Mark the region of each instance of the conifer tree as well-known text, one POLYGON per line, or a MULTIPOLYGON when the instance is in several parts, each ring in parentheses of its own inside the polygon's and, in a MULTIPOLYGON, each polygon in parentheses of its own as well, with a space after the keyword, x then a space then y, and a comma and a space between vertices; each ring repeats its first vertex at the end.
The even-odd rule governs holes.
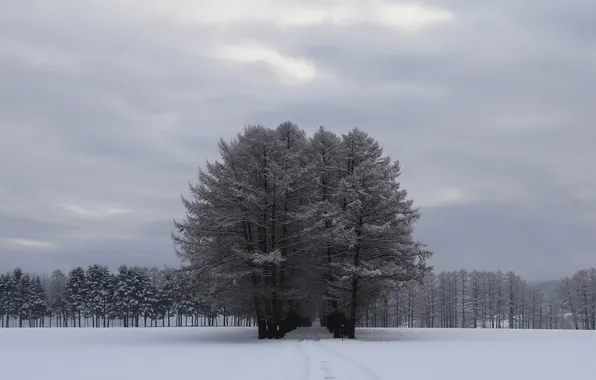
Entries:
POLYGON ((60 270, 55 270, 51 276, 48 290, 49 306, 53 315, 56 317, 56 326, 68 327, 69 311, 66 287, 67 279, 66 275, 60 270))
POLYGON ((187 212, 187 219, 174 223, 178 233, 173 236, 179 255, 186 263, 202 299, 218 307, 225 306, 236 313, 253 314, 257 321, 259 338, 278 338, 298 325, 298 320, 312 320, 312 310, 326 300, 332 301, 325 312, 337 315, 332 329, 337 336, 341 335, 339 325, 347 325, 346 335, 353 338, 356 322, 365 300, 373 302, 383 291, 405 281, 422 278, 428 269, 424 263, 431 254, 412 238, 413 225, 420 215, 397 182, 400 172, 399 165, 383 155, 378 142, 356 128, 340 139, 321 128, 309 142, 301 129, 287 121, 274 130, 261 126, 248 126, 230 142, 219 141, 221 161, 206 164, 205 170, 200 170, 198 184, 190 186, 191 198, 182 200, 187 212))
POLYGON ((38 276, 32 280, 30 287, 29 316, 29 326, 44 327, 46 317, 51 317, 47 293, 40 277, 38 276))
POLYGON ((13 284, 11 276, 9 273, 4 274, 0 274, 0 318, 2 327, 9 327, 10 323, 11 306, 13 294, 13 284))
POLYGON ((114 287, 114 278, 107 267, 98 265, 92 265, 86 270, 87 302, 87 306, 92 318, 92 326, 97 327, 106 327, 112 302, 114 287))
POLYGON ((72 318, 73 326, 78 324, 78 327, 82 327, 82 319, 87 310, 88 288, 86 281, 86 277, 85 270, 79 266, 72 269, 69 273, 66 284, 67 302, 69 313, 72 318))
POLYGON ((333 196, 340 202, 339 206, 341 210, 333 221, 333 237, 335 245, 339 247, 339 259, 333 265, 336 280, 330 285, 335 298, 343 307, 345 315, 346 334, 353 339, 361 302, 374 299, 383 287, 414 279, 422 279, 430 269, 426 266, 426 260, 430 255, 423 245, 413 239, 413 228, 420 215, 418 211, 412 207, 413 202, 407 198, 407 194, 398 181, 400 174, 399 162, 392 162, 389 157, 385 156, 378 142, 361 130, 355 129, 342 136, 342 170, 340 183, 333 196))

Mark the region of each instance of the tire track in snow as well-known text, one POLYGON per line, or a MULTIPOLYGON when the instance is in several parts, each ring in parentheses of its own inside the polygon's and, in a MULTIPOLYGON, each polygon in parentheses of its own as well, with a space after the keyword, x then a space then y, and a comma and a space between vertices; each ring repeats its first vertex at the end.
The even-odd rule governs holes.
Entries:
MULTIPOLYGON (((309 356, 306 353, 301 346, 301 342, 297 341, 288 341, 284 350, 285 353, 281 362, 282 374, 281 379, 286 380, 309 380, 309 370, 311 365, 309 356)), ((279 376, 274 378, 279 380, 279 376)))
POLYGON ((309 359, 310 365, 308 376, 303 379, 306 380, 382 380, 376 373, 366 366, 349 357, 334 350, 325 345, 319 340, 305 340, 301 342, 302 348, 309 359))
POLYGON ((338 358, 343 361, 344 367, 347 366, 352 373, 357 373, 361 376, 358 376, 354 379, 369 380, 383 380, 379 375, 374 372, 371 368, 352 358, 331 348, 327 345, 321 342, 320 341, 321 346, 328 351, 333 353, 338 358))
POLYGON ((347 380, 349 379, 338 361, 328 352, 322 348, 319 340, 303 340, 301 343, 302 350, 309 359, 310 364, 308 374, 305 380, 347 380))

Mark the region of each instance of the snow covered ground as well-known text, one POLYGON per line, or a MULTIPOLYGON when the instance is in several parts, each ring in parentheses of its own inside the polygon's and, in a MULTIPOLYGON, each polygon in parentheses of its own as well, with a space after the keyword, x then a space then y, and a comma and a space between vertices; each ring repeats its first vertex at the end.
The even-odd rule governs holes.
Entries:
POLYGON ((158 380, 187 378, 217 380, 395 380, 457 379, 490 380, 592 378, 596 372, 594 349, 596 345, 596 332, 581 331, 395 329, 360 329, 358 341, 332 340, 321 328, 299 329, 280 341, 255 341, 256 329, 242 328, 151 328, 129 329, 0 329, 0 368, 3 378, 59 380, 117 380, 121 379, 158 380))

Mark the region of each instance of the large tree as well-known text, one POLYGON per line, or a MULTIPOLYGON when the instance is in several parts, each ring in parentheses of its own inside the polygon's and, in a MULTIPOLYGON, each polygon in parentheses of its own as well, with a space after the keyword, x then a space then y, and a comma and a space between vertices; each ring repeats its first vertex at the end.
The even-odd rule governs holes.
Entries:
POLYGON ((355 129, 342 136, 342 178, 334 194, 339 203, 339 209, 333 220, 333 236, 340 253, 334 266, 337 280, 332 283, 334 294, 343 307, 347 337, 354 338, 356 324, 362 302, 375 300, 383 288, 414 279, 422 279, 429 269, 426 265, 426 260, 430 255, 423 245, 413 239, 413 228, 420 215, 398 181, 400 174, 400 164, 383 155, 382 149, 377 141, 361 130, 355 129))
POLYGON ((177 233, 173 235, 178 251, 203 298, 215 303, 223 303, 236 314, 253 315, 258 322, 259 338, 278 338, 296 326, 313 320, 313 308, 325 305, 319 313, 334 314, 332 329, 336 336, 346 335, 353 338, 359 312, 387 289, 409 280, 422 278, 428 269, 425 263, 430 253, 412 238, 413 227, 419 215, 399 183, 400 165, 384 155, 378 142, 360 130, 354 129, 340 138, 321 128, 310 140, 294 123, 286 122, 274 129, 258 126, 248 126, 230 142, 219 140, 221 161, 210 162, 199 172, 198 183, 190 186, 191 198, 181 198, 188 214, 183 221, 175 222, 177 233))

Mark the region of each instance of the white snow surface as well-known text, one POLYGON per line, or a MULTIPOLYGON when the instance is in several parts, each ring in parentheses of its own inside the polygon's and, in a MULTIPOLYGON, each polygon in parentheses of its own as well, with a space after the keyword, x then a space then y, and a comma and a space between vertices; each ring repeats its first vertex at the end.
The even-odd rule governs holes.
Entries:
POLYGON ((131 380, 198 379, 221 380, 417 380, 458 379, 491 380, 592 378, 596 372, 594 349, 596 345, 596 332, 591 331, 398 329, 359 329, 357 341, 335 340, 322 328, 299 328, 282 340, 262 341, 255 340, 256 328, 201 328, 73 329, 0 329, 0 366, 3 379, 88 380, 131 380))

